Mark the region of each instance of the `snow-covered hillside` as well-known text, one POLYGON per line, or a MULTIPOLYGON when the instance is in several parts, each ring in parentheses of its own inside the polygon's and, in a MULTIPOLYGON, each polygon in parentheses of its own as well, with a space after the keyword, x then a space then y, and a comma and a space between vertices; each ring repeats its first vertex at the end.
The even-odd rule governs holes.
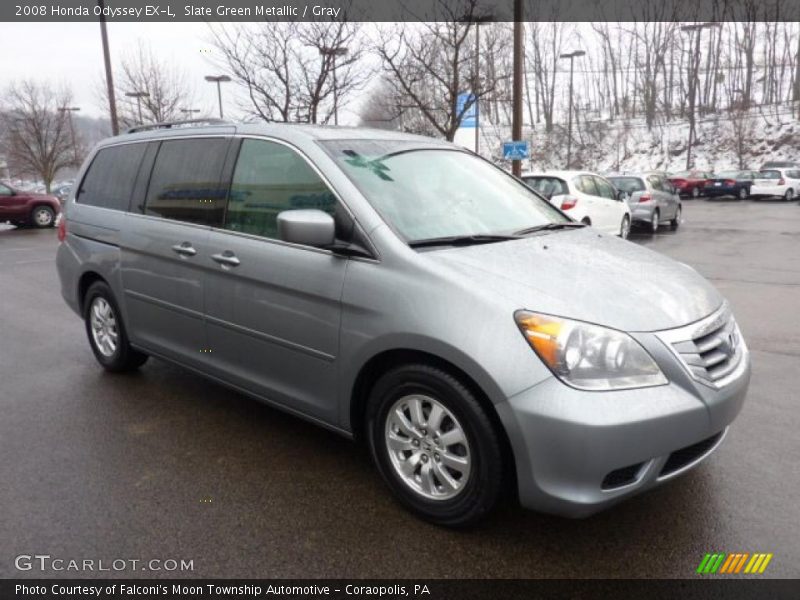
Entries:
MULTIPOLYGON (((692 163, 695 168, 716 171, 739 167, 741 154, 743 167, 756 169, 767 160, 800 160, 800 122, 792 113, 791 106, 755 107, 749 111, 707 115, 698 118, 696 142, 692 149, 692 163)), ((643 120, 579 121, 573 125, 572 166, 598 172, 655 170, 678 171, 686 169, 689 126, 687 121, 675 120, 665 124, 657 124, 649 131, 643 120)), ((525 136, 531 143, 531 158, 523 168, 533 170, 565 168, 567 160, 567 128, 559 123, 551 133, 545 133, 543 125, 533 130, 526 127, 525 136)), ((502 143, 510 138, 510 127, 487 124, 481 129, 481 154, 502 165, 502 143)), ((474 129, 461 129, 455 141, 469 148, 474 148, 474 129)))

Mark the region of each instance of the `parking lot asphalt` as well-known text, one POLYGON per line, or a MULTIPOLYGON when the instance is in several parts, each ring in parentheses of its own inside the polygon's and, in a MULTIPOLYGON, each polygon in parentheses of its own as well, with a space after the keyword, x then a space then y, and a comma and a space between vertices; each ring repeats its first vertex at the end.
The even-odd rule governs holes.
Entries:
POLYGON ((698 200, 684 202, 684 222, 676 233, 663 228, 657 235, 633 232, 631 240, 694 266, 728 297, 752 352, 753 376, 748 398, 723 447, 701 467, 661 487, 587 519, 575 521, 537 514, 509 505, 473 530, 449 531, 418 521, 392 500, 362 447, 161 361, 151 360, 140 372, 123 376, 106 374, 96 364, 86 340, 82 323, 61 300, 53 258, 57 242, 54 230, 18 230, 0 225, 0 510, 0 577, 89 576, 93 573, 16 571, 13 558, 21 554, 44 554, 67 559, 193 559, 193 572, 112 571, 98 576, 173 577, 691 577, 705 552, 769 552, 775 554, 764 576, 800 577, 800 245, 800 204, 698 200))

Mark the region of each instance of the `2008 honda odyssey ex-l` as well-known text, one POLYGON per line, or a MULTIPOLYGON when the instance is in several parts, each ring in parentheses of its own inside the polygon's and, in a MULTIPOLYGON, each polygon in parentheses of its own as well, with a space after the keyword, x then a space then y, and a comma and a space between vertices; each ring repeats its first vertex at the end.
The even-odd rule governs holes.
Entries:
POLYGON ((401 503, 425 518, 447 526, 469 523, 489 512, 502 495, 516 494, 525 507, 570 516, 585 516, 691 469, 718 447, 742 405, 750 377, 749 354, 726 300, 689 266, 572 221, 519 180, 453 144, 394 132, 295 125, 219 125, 158 127, 114 137, 100 144, 86 161, 60 227, 57 261, 64 299, 85 321, 89 343, 99 363, 111 372, 138 368, 150 356, 171 361, 343 434, 365 439, 380 473, 401 503))

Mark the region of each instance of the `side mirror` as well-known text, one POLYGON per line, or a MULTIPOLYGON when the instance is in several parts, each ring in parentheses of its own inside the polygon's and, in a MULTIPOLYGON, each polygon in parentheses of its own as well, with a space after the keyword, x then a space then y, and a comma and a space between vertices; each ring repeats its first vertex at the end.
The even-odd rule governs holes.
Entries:
POLYGON ((334 219, 329 214, 317 209, 287 210, 278 214, 277 219, 279 238, 284 241, 296 244, 322 248, 333 245, 335 238, 335 226, 334 219))

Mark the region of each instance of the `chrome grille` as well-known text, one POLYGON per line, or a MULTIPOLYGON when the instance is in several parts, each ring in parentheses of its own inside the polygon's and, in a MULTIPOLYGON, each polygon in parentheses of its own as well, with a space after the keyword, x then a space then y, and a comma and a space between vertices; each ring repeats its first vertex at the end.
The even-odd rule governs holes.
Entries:
POLYGON ((721 387, 727 383, 726 378, 732 374, 741 363, 746 350, 741 334, 728 306, 724 304, 719 310, 699 322, 682 328, 661 332, 657 335, 672 349, 693 377, 704 384, 714 387, 721 387))

